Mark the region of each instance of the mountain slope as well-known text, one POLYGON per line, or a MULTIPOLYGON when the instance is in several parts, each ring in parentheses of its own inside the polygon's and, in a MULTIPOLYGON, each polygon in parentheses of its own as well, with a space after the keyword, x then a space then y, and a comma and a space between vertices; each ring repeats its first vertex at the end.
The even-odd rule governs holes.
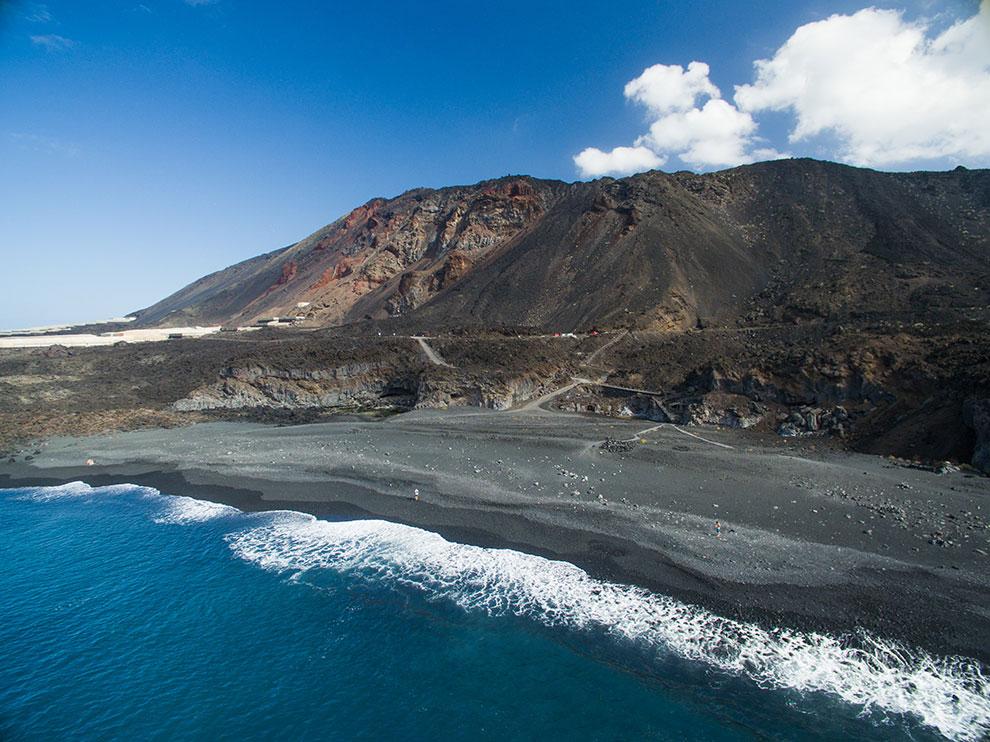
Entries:
POLYGON ((407 316, 426 327, 454 324, 513 325, 568 329, 600 325, 682 330, 700 323, 766 323, 920 313, 990 304, 990 171, 958 169, 947 173, 884 173, 810 160, 789 160, 756 164, 710 174, 649 172, 631 177, 570 184, 518 176, 440 190, 418 189, 389 200, 375 199, 296 244, 209 275, 138 314, 141 324, 246 323, 263 316, 303 314, 311 325, 335 325, 371 318, 407 316))
POLYGON ((488 181, 475 186, 413 190, 391 200, 374 199, 294 245, 238 264, 199 280, 136 315, 140 324, 247 323, 260 317, 299 314, 299 304, 306 304, 302 311, 314 324, 340 324, 356 316, 355 304, 369 295, 374 296, 363 304, 372 315, 384 316, 405 313, 464 274, 494 249, 512 240, 542 216, 568 187, 562 183, 522 177, 488 181))

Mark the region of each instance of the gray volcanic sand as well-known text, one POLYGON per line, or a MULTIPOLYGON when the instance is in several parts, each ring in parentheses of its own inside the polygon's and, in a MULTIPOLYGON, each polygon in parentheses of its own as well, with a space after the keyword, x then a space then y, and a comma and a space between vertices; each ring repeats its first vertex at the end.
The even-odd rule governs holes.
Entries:
POLYGON ((413 412, 377 422, 333 422, 283 428, 243 423, 216 423, 48 441, 32 461, 0 464, 0 487, 82 480, 95 485, 124 481, 231 504, 244 509, 294 509, 326 517, 379 517, 427 528, 454 540, 516 549, 573 562, 599 577, 636 584, 736 617, 768 624, 846 633, 860 627, 941 653, 963 654, 990 662, 990 480, 962 472, 942 474, 901 466, 878 457, 832 452, 793 454, 761 446, 746 434, 702 428, 689 429, 528 409, 513 411, 413 412), (628 453, 607 453, 598 446, 605 437, 638 439, 628 453))

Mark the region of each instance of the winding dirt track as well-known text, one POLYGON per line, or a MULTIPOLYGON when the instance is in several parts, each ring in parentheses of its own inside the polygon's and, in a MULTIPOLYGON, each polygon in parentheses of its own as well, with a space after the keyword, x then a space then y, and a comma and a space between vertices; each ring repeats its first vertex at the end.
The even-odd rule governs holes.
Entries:
POLYGON ((617 335, 617 336, 594 351, 585 359, 581 363, 582 366, 590 365, 597 357, 597 356, 623 339, 628 334, 628 330, 624 330, 617 335))
POLYGON ((422 336, 412 336, 412 339, 416 340, 427 357, 433 364, 448 367, 454 367, 445 361, 428 343, 426 337, 422 336))

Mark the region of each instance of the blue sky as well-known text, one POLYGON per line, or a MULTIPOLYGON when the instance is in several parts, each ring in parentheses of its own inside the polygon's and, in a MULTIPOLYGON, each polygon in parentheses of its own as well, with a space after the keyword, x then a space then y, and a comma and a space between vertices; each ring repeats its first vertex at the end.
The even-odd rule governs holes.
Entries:
MULTIPOLYGON (((98 319, 142 308, 207 272, 299 239, 372 197, 395 195, 411 187, 470 183, 515 172, 571 180, 594 173, 580 169, 573 158, 587 148, 641 147, 651 122, 670 114, 671 108, 654 109, 623 94, 624 86, 653 65, 708 64, 708 79, 730 105, 735 86, 754 82, 754 60, 771 58, 802 25, 860 11, 866 3, 789 0, 785 2, 669 2, 397 3, 270 2, 168 0, 16 3, 0 1, 0 271, 0 327, 98 319)), ((759 128, 747 149, 834 158, 855 150, 834 144, 835 127, 798 142, 787 140, 803 102, 782 100, 779 81, 768 80, 745 113, 759 128)), ((924 23, 933 37, 979 11, 977 1, 876 3, 875 7, 899 10, 903 24, 924 23)), ((951 153, 882 164, 888 169, 988 165, 985 154, 951 153)), ((665 169, 713 169, 701 155, 655 149, 666 144, 650 141, 665 169)), ((977 109, 986 102, 974 92, 977 109)))

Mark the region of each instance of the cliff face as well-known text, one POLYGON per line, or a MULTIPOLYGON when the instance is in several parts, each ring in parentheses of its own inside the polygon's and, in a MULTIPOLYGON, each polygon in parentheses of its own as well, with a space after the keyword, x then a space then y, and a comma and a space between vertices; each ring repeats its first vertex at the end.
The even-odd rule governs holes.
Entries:
POLYGON ((810 160, 792 160, 758 164, 705 175, 651 172, 622 179, 569 184, 512 176, 471 186, 414 190, 390 200, 375 199, 298 243, 207 276, 138 314, 140 324, 244 324, 261 317, 302 315, 310 326, 338 325, 360 320, 406 317, 425 328, 456 324, 519 325, 566 330, 601 325, 673 330, 724 323, 764 324, 900 314, 907 315, 990 304, 990 172, 961 170, 943 173, 883 173, 810 160))
POLYGON ((404 378, 396 373, 387 363, 374 363, 357 363, 325 369, 289 369, 260 366, 226 368, 221 372, 219 381, 195 390, 188 396, 177 401, 173 406, 176 411, 194 411, 224 409, 264 408, 302 409, 309 408, 366 408, 410 406, 405 398, 416 395, 415 377, 404 378))

